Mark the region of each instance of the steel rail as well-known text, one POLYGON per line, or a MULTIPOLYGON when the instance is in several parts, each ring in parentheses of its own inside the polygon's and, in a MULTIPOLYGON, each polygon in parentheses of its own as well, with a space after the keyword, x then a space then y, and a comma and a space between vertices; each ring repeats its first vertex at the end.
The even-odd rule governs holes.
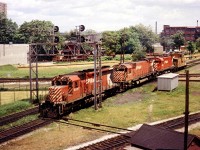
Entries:
POLYGON ((80 122, 84 123, 89 124, 100 127, 100 126, 105 127, 111 128, 118 129, 126 131, 134 131, 132 130, 128 130, 130 129, 123 128, 112 126, 107 125, 103 124, 102 124, 91 122, 79 120, 70 118, 65 118, 67 119, 63 118, 63 120, 67 121, 70 120, 78 122, 80 122))
POLYGON ((35 130, 48 124, 52 123, 53 121, 49 119, 47 120, 38 119, 33 121, 32 121, 28 123, 18 126, 5 130, 1 132, 0 133, 0 144, 12 139, 13 139, 20 136, 35 130))
POLYGON ((10 123, 18 120, 24 117, 29 115, 33 115, 38 113, 38 106, 36 106, 36 107, 28 109, 23 111, 8 115, 4 116, 0 118, 0 126, 6 125, 10 123))

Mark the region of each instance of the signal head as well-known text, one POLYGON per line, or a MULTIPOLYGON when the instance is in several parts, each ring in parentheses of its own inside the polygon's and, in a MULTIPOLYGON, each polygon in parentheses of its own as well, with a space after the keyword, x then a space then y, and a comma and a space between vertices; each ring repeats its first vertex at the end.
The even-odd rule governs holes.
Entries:
POLYGON ((54 32, 58 32, 59 31, 59 27, 58 26, 54 26, 54 32))
POLYGON ((58 43, 59 42, 59 38, 60 37, 56 36, 54 38, 54 43, 58 43))
POLYGON ((81 32, 85 30, 85 26, 83 25, 79 25, 79 31, 81 32))

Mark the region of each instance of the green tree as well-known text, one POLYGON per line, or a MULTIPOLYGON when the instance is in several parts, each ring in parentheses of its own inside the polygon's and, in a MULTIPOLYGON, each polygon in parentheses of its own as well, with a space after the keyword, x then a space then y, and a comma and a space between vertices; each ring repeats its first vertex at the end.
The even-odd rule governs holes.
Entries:
POLYGON ((180 48, 183 44, 184 46, 185 40, 183 34, 183 32, 179 31, 178 32, 170 37, 173 39, 174 45, 174 49, 177 48, 180 50, 180 48))
POLYGON ((199 53, 200 51, 200 39, 199 37, 196 41, 196 48, 198 51, 199 53))
POLYGON ((138 33, 133 30, 130 29, 132 28, 125 28, 121 30, 120 31, 120 39, 122 43, 123 41, 123 47, 124 53, 128 54, 132 54, 134 52, 141 51, 143 49, 139 39, 139 37, 138 33))
POLYGON ((158 42, 159 38, 158 35, 153 32, 150 26, 147 27, 141 24, 138 25, 130 27, 131 29, 132 30, 137 32, 139 37, 140 42, 143 48, 146 52, 153 52, 153 48, 152 45, 157 42, 158 42))
POLYGON ((196 48, 195 43, 190 41, 189 40, 187 48, 189 52, 189 54, 193 54, 196 48))
POLYGON ((31 22, 25 22, 20 26, 18 35, 19 41, 23 41, 23 43, 40 43, 49 42, 49 43, 53 41, 50 37, 50 35, 53 30, 53 26, 52 22, 48 21, 32 20, 31 22))
POLYGON ((161 37, 160 40, 161 45, 163 46, 163 50, 166 51, 168 51, 173 48, 174 44, 174 42, 172 38, 170 37, 161 37))
POLYGON ((8 19, 4 16, 6 15, 0 14, 0 43, 4 43, 3 44, 11 42, 15 42, 15 39, 18 27, 17 24, 10 19, 8 19))
POLYGON ((119 32, 115 31, 106 31, 102 33, 102 37, 103 41, 102 42, 102 48, 106 50, 108 54, 109 53, 113 52, 117 53, 120 53, 120 49, 119 40, 120 39, 119 32))

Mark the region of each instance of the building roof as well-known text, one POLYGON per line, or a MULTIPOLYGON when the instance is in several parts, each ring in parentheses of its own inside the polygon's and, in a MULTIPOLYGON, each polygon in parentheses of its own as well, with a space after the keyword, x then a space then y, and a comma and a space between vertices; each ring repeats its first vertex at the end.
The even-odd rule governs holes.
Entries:
POLYGON ((178 76, 178 74, 172 73, 167 73, 169 74, 164 74, 157 77, 160 78, 166 78, 170 79, 178 76))
MULTIPOLYGON (((184 134, 176 131, 166 129, 148 125, 146 124, 144 124, 131 138, 131 145, 135 147, 150 150, 167 150, 183 150, 184 148, 184 134)), ((188 135, 188 148, 195 138, 198 142, 199 145, 200 143, 200 139, 193 135, 188 135)))

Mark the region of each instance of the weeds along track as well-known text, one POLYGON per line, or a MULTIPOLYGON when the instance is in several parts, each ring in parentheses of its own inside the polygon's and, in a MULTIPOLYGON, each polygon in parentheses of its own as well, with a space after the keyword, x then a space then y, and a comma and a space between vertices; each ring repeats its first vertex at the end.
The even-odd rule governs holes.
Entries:
POLYGON ((30 132, 35 130, 41 127, 43 127, 53 122, 53 120, 47 119, 48 120, 38 119, 33 121, 32 121, 28 123, 18 126, 5 130, 1 132, 0 133, 0 144, 7 141, 15 138, 30 132))
POLYGON ((187 67, 191 67, 196 65, 199 64, 200 64, 200 59, 197 59, 193 60, 187 61, 187 67))
MULTIPOLYGON (((130 140, 132 135, 134 135, 135 131, 130 131, 127 133, 121 134, 112 138, 102 141, 95 143, 78 149, 81 150, 123 150, 125 146, 131 145, 130 144, 130 140)), ((171 130, 178 129, 184 127, 184 117, 180 117, 178 118, 161 123, 155 125, 153 126, 161 127, 167 129, 173 129, 171 130)), ((197 113, 193 114, 192 113, 189 117, 189 124, 192 124, 200 121, 200 112, 197 113)))
POLYGON ((33 115, 38 113, 38 109, 39 109, 37 105, 36 107, 26 110, 16 113, 5 116, 0 118, 0 126, 9 124, 10 123, 14 122, 24 117, 29 115, 33 115))

